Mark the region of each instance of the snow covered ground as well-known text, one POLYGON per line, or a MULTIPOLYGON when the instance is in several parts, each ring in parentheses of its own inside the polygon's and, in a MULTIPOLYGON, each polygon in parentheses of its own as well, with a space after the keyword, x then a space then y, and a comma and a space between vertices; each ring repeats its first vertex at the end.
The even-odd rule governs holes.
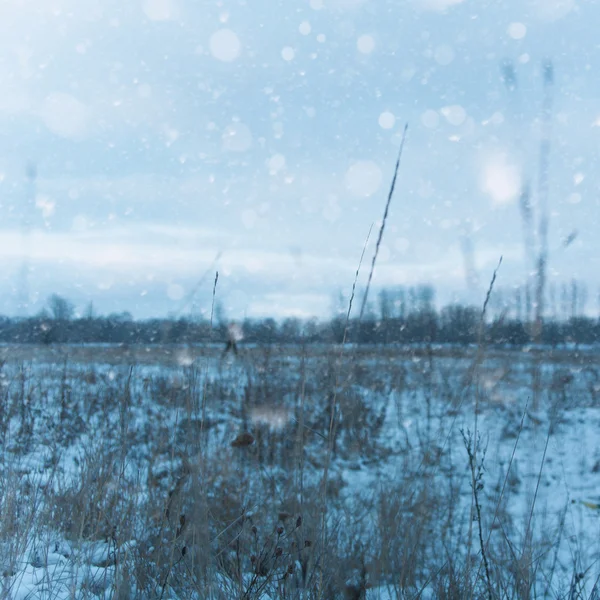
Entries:
POLYGON ((82 359, 78 351, 28 353, 22 348, 11 357, 8 347, 0 376, 0 435, 3 457, 0 473, 2 598, 294 598, 415 598, 486 596, 501 597, 594 597, 600 547, 600 356, 563 353, 559 356, 496 350, 483 358, 438 349, 432 353, 369 349, 246 348, 238 359, 186 348, 147 352, 153 359, 140 361, 141 350, 123 352, 121 362, 114 348, 95 348, 82 359))

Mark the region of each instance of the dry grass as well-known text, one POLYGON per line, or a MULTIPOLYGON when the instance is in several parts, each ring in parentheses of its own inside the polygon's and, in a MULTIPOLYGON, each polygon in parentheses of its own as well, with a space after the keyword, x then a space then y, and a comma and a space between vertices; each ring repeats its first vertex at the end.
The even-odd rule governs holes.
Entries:
MULTIPOLYGON (((459 443, 457 420, 463 407, 475 407, 475 386, 484 392, 478 395, 479 411, 495 413, 505 422, 503 444, 515 448, 523 429, 522 412, 499 402, 512 389, 523 391, 528 372, 520 361, 505 360, 507 353, 486 356, 477 369, 477 383, 464 387, 470 356, 448 357, 448 349, 424 355, 420 352, 360 350, 348 360, 325 348, 245 351, 236 362, 221 361, 207 350, 190 366, 173 365, 173 349, 155 349, 151 361, 133 366, 110 367, 117 355, 109 348, 98 353, 95 365, 85 364, 83 349, 77 360, 10 362, 3 366, 0 420, 5 461, 0 477, 0 556, 10 589, 16 589, 20 563, 37 547, 48 564, 48 543, 69 545, 68 568, 84 571, 78 589, 88 597, 187 598, 362 598, 385 589, 394 598, 563 597, 564 589, 578 597, 592 597, 594 565, 573 562, 574 576, 566 582, 555 559, 564 536, 562 528, 515 522, 508 505, 520 492, 520 470, 516 462, 488 474, 478 460, 473 477, 468 475, 469 457, 459 443), (469 544, 470 513, 466 504, 472 479, 477 482, 480 543, 469 544), (345 382, 337 389, 335 439, 330 439, 330 395, 338 382, 345 382), (331 463, 325 492, 326 528, 323 532, 321 476, 327 460, 331 463), (481 567, 480 546, 486 549, 487 570, 481 567), (166 356, 162 369, 146 365, 166 356), (388 468, 379 484, 372 472, 388 468)), ((549 372, 540 382, 546 404, 564 410, 595 403, 594 367, 576 389, 563 368, 549 372)))

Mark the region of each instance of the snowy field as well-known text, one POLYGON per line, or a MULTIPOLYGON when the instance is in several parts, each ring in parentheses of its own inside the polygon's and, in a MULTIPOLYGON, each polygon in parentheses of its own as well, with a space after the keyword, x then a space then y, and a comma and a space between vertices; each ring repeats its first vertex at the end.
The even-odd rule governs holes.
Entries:
POLYGON ((242 348, 239 357, 221 357, 221 348, 152 347, 148 348, 89 347, 35 348, 7 346, 0 348, 0 435, 2 439, 0 549, 3 598, 311 599, 316 598, 596 598, 600 570, 600 355, 591 350, 535 351, 499 350, 335 348, 242 348))

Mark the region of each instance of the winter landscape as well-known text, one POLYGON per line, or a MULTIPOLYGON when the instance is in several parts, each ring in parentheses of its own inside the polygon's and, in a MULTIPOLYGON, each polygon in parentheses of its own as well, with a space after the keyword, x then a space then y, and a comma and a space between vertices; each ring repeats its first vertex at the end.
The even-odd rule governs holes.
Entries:
POLYGON ((600 90, 597 44, 600 2, 577 0, 0 0, 0 600, 595 600, 600 598, 600 242, 598 233, 600 90))
POLYGON ((453 348, 374 348, 353 346, 241 347, 238 356, 222 355, 222 347, 181 345, 121 350, 109 347, 5 347, 1 349, 2 520, 1 549, 3 598, 34 598, 596 598, 598 590, 600 451, 597 444, 600 362, 596 352, 566 350, 453 348))

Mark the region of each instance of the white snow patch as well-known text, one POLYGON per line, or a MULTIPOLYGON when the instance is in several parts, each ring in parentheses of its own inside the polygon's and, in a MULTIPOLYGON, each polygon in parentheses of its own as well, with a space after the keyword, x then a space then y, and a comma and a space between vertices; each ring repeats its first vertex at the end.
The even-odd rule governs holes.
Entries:
POLYGON ((582 199, 582 198, 581 194, 577 193, 571 193, 567 198, 567 203, 572 204, 577 204, 581 203, 582 199))
POLYGON ((241 52, 241 43, 236 33, 229 29, 225 28, 216 31, 211 36, 209 42, 209 48, 211 53, 215 58, 224 62, 231 62, 237 59, 241 52))
POLYGON ((377 192, 382 182, 382 173, 380 167, 374 162, 370 160, 362 160, 356 162, 350 166, 345 175, 345 183, 346 187, 353 195, 361 197, 368 197, 377 192))
POLYGON ((500 206, 509 204, 516 200, 521 190, 522 182, 519 168, 514 164, 510 162, 505 154, 498 154, 487 161, 483 168, 481 184, 481 189, 491 197, 493 204, 500 206))

